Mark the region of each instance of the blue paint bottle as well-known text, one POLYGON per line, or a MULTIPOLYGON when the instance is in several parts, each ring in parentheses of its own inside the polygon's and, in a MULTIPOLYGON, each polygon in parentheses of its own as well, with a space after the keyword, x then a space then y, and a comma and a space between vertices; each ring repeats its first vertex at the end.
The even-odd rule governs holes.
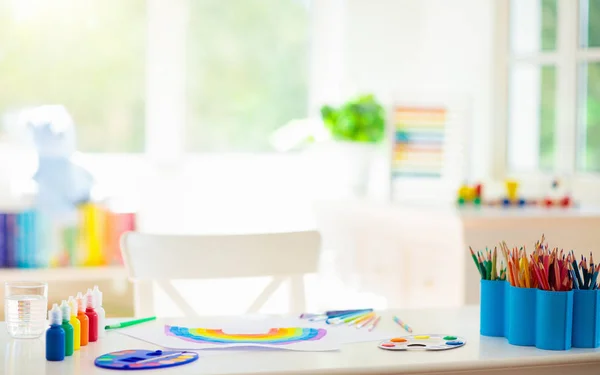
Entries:
POLYGON ((46 333, 46 359, 49 361, 62 361, 65 357, 65 332, 62 326, 62 313, 57 304, 53 304, 52 308, 48 313, 48 318, 50 322, 50 327, 46 333))

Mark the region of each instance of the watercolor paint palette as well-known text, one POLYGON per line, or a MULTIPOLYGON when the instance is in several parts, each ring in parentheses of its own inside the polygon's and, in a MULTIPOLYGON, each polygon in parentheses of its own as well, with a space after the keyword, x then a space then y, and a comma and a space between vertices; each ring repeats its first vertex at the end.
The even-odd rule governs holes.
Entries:
POLYGON ((121 351, 108 353, 96 358, 94 364, 98 367, 109 369, 122 370, 137 370, 154 369, 178 366, 193 362, 198 359, 198 354, 194 352, 184 351, 166 351, 158 350, 154 351, 148 350, 125 350, 121 351))
POLYGON ((452 335, 440 334, 423 334, 421 335, 413 335, 393 338, 389 340, 381 342, 378 346, 382 349, 396 351, 419 350, 429 350, 434 351, 454 349, 464 346, 467 342, 464 338, 452 335))

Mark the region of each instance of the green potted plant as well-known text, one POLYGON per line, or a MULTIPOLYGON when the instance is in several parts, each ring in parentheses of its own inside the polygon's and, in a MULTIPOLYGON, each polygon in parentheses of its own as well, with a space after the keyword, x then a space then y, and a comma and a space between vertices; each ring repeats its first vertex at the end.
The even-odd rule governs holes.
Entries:
POLYGON ((370 144, 376 144, 382 141, 385 135, 385 112, 381 104, 379 104, 373 95, 369 94, 360 96, 347 102, 338 108, 334 108, 328 105, 321 107, 321 113, 324 124, 330 133, 332 138, 337 141, 354 142, 370 144))
POLYGON ((348 101, 337 108, 327 105, 321 107, 321 114, 324 126, 328 132, 331 140, 327 145, 327 154, 329 158, 335 160, 337 179, 349 188, 354 195, 362 195, 366 194, 370 172, 370 168, 377 146, 385 139, 385 110, 372 94, 368 94, 359 96, 348 101))
POLYGON ((321 119, 310 118, 294 120, 280 128, 271 136, 271 142, 275 150, 282 152, 294 150, 302 150, 307 164, 307 168, 315 175, 310 179, 316 184, 317 194, 332 195, 338 197, 344 192, 354 195, 363 195, 366 191, 372 160, 378 146, 385 139, 385 112, 383 107, 372 94, 358 96, 337 107, 326 105, 321 108, 321 119))

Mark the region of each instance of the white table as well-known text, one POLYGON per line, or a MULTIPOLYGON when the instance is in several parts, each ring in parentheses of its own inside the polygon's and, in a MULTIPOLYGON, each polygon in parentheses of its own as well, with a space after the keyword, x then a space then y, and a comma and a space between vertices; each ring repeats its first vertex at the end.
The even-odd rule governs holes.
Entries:
MULTIPOLYGON (((463 308, 440 310, 420 310, 395 312, 414 327, 416 333, 444 333, 463 336, 468 340, 464 347, 441 352, 394 352, 377 349, 377 342, 370 342, 346 345, 338 352, 300 352, 280 351, 232 353, 202 358, 192 364, 161 370, 151 370, 148 374, 196 375, 201 374, 276 374, 280 375, 333 374, 466 374, 581 375, 600 374, 600 349, 574 349, 556 352, 538 350, 534 348, 511 346, 502 338, 479 337, 478 328, 478 307, 471 306, 463 308)), ((157 349, 153 345, 113 332, 99 342, 91 343, 73 356, 61 362, 46 362, 44 355, 44 344, 43 340, 11 340, 3 327, 0 327, 1 362, 0 373, 5 375, 22 374, 32 375, 119 374, 113 370, 105 370, 94 367, 93 362, 96 357, 107 352, 126 349, 157 349)), ((381 322, 380 329, 391 329, 402 335, 406 333, 391 321, 392 312, 386 312, 381 322)), ((163 324, 157 321, 149 324, 163 324)))
POLYGON ((600 245, 596 234, 600 225, 600 208, 537 208, 469 207, 457 210, 455 206, 395 204, 364 200, 320 201, 315 207, 318 228, 323 236, 324 249, 336 254, 334 263, 346 285, 355 284, 358 289, 386 297, 389 308, 411 308, 456 307, 479 302, 479 276, 468 251, 468 245, 478 250, 496 246, 504 239, 510 247, 526 245, 530 250, 543 232, 551 247, 555 246, 567 250, 574 249, 576 253, 600 252, 600 245))

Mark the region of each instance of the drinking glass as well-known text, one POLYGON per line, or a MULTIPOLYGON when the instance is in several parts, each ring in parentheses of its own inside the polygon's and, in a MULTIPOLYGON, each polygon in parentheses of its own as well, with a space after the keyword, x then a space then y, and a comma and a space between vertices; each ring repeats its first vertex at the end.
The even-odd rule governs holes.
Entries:
POLYGON ((39 282, 17 281, 17 282, 5 282, 5 317, 6 325, 9 335, 14 338, 37 338, 41 336, 45 330, 46 326, 47 294, 48 284, 44 282, 39 282))

